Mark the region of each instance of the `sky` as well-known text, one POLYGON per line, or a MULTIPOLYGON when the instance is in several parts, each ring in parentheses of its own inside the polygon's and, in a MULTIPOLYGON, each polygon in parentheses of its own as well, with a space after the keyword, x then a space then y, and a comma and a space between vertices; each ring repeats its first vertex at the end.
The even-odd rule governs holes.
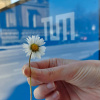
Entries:
POLYGON ((11 3, 13 3, 17 1, 20 1, 18 0, 11 0, 11 3))
MULTIPOLYGON (((62 13, 71 12, 77 8, 81 8, 82 9, 86 12, 91 12, 92 11, 93 12, 98 11, 98 7, 99 9, 98 4, 99 0, 51 0, 49 1, 50 5, 49 8, 50 6, 49 10, 50 8, 50 13, 54 15, 56 15, 60 13, 62 13)), ((78 10, 77 11, 78 13, 78 10)))

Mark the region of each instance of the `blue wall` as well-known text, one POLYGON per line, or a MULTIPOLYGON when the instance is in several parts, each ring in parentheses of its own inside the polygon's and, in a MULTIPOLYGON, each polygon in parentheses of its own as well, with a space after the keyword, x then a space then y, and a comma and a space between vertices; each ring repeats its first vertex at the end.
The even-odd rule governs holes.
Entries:
MULTIPOLYGON (((36 0, 31 0, 29 1, 11 8, 4 11, 0 12, 0 61, 0 74, 1 76, 5 75, 4 77, 0 77, 0 81, 4 82, 3 84, 5 89, 3 90, 7 90, 7 85, 5 88, 5 83, 7 82, 13 86, 13 85, 16 87, 11 87, 10 91, 6 93, 8 95, 5 100, 28 100, 29 98, 29 86, 27 82, 26 81, 22 82, 22 80, 26 80, 23 78, 25 77, 20 74, 16 75, 15 74, 17 74, 16 69, 18 72, 18 68, 21 68, 28 61, 28 57, 25 57, 25 53, 22 50, 21 44, 25 42, 27 37, 30 36, 34 35, 38 35, 46 41, 46 44, 47 48, 46 55, 42 58, 44 59, 57 57, 66 59, 87 60, 98 60, 99 58, 99 0, 38 0, 35 2, 36 0), (9 74, 13 74, 16 76, 12 76, 9 74), (18 79, 19 80, 21 81, 17 83, 18 79), (18 65, 16 63, 17 61, 18 65), (8 66, 6 67, 3 66, 8 66)), ((5 92, 0 91, 4 96, 5 92)), ((33 87, 33 91, 35 87, 33 87)), ((0 85, 2 84, 1 82, 0 85)))

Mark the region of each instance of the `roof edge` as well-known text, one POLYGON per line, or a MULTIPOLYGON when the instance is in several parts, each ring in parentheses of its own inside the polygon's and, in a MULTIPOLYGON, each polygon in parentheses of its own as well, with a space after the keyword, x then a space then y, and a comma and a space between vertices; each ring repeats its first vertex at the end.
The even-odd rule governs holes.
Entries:
POLYGON ((6 10, 10 9, 14 7, 24 3, 28 1, 31 1, 29 0, 20 0, 22 1, 18 1, 5 7, 1 9, 0 8, 0 12, 2 12, 6 10))

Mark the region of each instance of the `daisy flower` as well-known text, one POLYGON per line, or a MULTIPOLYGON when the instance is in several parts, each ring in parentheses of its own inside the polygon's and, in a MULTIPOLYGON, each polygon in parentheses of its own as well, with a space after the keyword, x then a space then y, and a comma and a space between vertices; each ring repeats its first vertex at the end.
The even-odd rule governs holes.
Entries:
POLYGON ((27 43, 29 44, 25 44, 24 42, 23 47, 26 54, 27 52, 27 56, 30 56, 30 54, 32 59, 38 58, 42 58, 40 57, 43 56, 45 53, 46 47, 45 46, 41 46, 45 44, 45 43, 43 39, 39 39, 41 38, 37 36, 31 36, 33 37, 28 37, 27 39, 27 43))
MULTIPOLYGON (((42 57, 45 53, 46 47, 45 46, 41 46, 45 44, 44 40, 43 39, 39 39, 41 38, 37 36, 31 36, 33 37, 28 37, 27 40, 27 44, 24 43, 23 46, 24 50, 27 54, 27 56, 31 56, 29 58, 29 68, 31 68, 30 63, 30 61, 33 57, 33 59, 37 58, 41 58, 41 55, 42 57)), ((30 100, 32 100, 32 92, 31 79, 31 75, 30 77, 30 100)))

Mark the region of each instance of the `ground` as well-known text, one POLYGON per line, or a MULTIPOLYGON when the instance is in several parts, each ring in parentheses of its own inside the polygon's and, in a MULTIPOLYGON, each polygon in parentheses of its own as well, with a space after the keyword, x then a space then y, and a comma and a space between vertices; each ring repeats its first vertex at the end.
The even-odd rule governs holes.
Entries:
MULTIPOLYGON (((23 100, 25 100, 26 97, 29 98, 28 95, 29 97, 28 85, 26 79, 27 78, 22 75, 22 70, 21 70, 23 65, 28 62, 28 57, 26 57, 26 55, 23 50, 22 45, 17 45, 19 46, 1 46, 0 49, 0 100, 22 100, 17 98, 21 98, 22 96, 23 100), (13 98, 15 99, 12 99, 13 98)), ((87 42, 83 43, 80 43, 68 44, 53 46, 49 46, 47 47, 45 56, 43 56, 41 60, 45 59, 54 58, 74 59, 78 60, 85 59, 98 59, 98 55, 97 52, 99 48, 99 46, 98 42, 87 42), (96 55, 93 57, 94 54, 97 54, 97 55, 96 55)), ((32 61, 36 61, 39 59, 34 59, 36 60, 32 60, 32 61)))

